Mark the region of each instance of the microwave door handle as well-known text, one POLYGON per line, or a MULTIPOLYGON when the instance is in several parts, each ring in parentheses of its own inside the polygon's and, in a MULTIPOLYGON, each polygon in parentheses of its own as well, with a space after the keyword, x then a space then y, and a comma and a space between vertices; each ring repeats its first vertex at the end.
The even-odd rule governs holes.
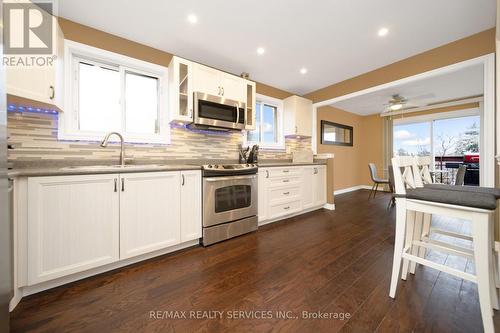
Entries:
POLYGON ((240 104, 236 103, 236 112, 237 116, 236 120, 236 124, 239 124, 239 113, 240 115, 239 105, 240 104))

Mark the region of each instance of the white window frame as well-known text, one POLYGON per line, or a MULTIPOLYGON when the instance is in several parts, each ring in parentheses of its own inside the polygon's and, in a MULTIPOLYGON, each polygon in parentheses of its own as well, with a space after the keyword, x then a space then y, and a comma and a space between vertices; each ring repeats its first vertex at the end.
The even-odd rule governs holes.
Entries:
MULTIPOLYGON (((150 76, 158 79, 158 96, 159 110, 158 117, 159 133, 153 134, 141 134, 133 133, 121 132, 126 142, 132 143, 155 144, 170 144, 171 138, 168 114, 168 91, 167 87, 168 77, 168 68, 119 54, 100 49, 94 47, 68 40, 65 40, 65 50, 64 63, 66 67, 64 73, 64 112, 60 113, 58 125, 58 140, 101 141, 106 133, 101 131, 83 131, 78 128, 78 118, 77 77, 78 73, 75 64, 81 59, 96 63, 108 64, 108 65, 119 69, 121 77, 121 89, 123 93, 125 89, 124 80, 125 72, 130 72, 150 76)), ((120 104, 122 105, 122 117, 126 117, 123 99, 120 104)))
MULTIPOLYGON (((459 118, 475 116, 481 116, 480 133, 482 133, 483 129, 481 113, 479 108, 470 108, 461 110, 445 112, 433 113, 425 115, 415 116, 409 116, 405 118, 393 119, 393 126, 401 125, 405 125, 419 123, 429 123, 430 131, 430 136, 431 140, 430 149, 432 161, 435 161, 434 140, 434 121, 438 120, 459 118)), ((435 167, 435 163, 432 163, 431 170, 434 171, 435 167)), ((480 139, 480 155, 481 157, 482 145, 480 139)))
MULTIPOLYGON (((248 131, 244 132, 244 137, 243 144, 246 146, 255 145, 259 145, 259 149, 268 150, 285 150, 285 145, 283 113, 283 100, 259 94, 256 94, 256 106, 258 102, 269 105, 276 108, 277 112, 277 135, 278 141, 275 143, 248 141, 248 131)), ((262 115, 261 113, 260 118, 259 126, 263 125, 262 124, 262 115)), ((259 128, 262 134, 262 127, 259 128)), ((260 112, 264 112, 262 107, 260 112)), ((257 113, 257 107, 255 111, 257 113)))

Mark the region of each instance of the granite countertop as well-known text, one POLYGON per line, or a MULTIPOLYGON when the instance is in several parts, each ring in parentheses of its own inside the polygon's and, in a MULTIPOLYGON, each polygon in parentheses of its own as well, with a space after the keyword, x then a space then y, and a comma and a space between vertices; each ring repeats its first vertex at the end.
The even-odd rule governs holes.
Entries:
POLYGON ((285 162, 287 161, 279 162, 268 162, 258 163, 259 168, 260 167, 275 167, 294 166, 299 166, 318 165, 324 165, 328 162, 325 160, 320 160, 322 161, 306 162, 301 163, 285 162))
MULTIPOLYGON (((47 161, 25 162, 21 162, 13 163, 13 168, 8 171, 8 177, 12 178, 21 177, 53 176, 64 175, 108 174, 115 173, 148 172, 173 171, 194 170, 201 170, 201 166, 205 164, 234 164, 239 162, 236 160, 199 160, 195 159, 189 160, 159 160, 133 160, 131 164, 127 164, 123 167, 116 165, 116 161, 112 160, 97 160, 89 161, 75 160, 57 161, 51 160, 47 161)), ((324 165, 328 161, 325 159, 315 159, 314 162, 307 163, 293 163, 291 159, 273 159, 269 160, 262 160, 258 163, 259 167, 307 166, 308 165, 324 165)))
POLYGON ((53 176, 66 175, 104 174, 117 173, 144 172, 176 171, 193 170, 201 170, 201 167, 196 165, 174 164, 166 164, 150 165, 144 164, 146 165, 126 165, 125 167, 117 166, 100 165, 98 166, 78 166, 56 167, 42 167, 38 168, 34 167, 13 169, 8 171, 8 177, 12 178, 19 177, 53 176))

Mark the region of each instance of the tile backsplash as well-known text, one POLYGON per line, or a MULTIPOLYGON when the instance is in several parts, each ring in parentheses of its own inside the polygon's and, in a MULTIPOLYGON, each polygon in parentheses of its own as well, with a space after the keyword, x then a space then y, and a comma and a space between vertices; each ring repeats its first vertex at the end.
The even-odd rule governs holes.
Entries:
MULTIPOLYGON (((32 162, 38 160, 107 160, 118 158, 119 152, 119 146, 112 144, 106 148, 101 148, 98 142, 66 141, 57 141, 57 128, 58 114, 53 114, 22 112, 8 112, 8 142, 15 147, 9 151, 9 162, 32 162)), ((195 159, 224 160, 238 160, 238 145, 244 142, 241 132, 226 132, 204 131, 189 129, 172 125, 171 130, 171 144, 167 145, 133 144, 126 144, 126 157, 141 160, 145 159, 160 160, 191 160, 195 159)), ((302 149, 311 149, 311 139, 290 139, 286 138, 286 151, 260 151, 259 158, 264 159, 290 159, 292 151, 302 149)))

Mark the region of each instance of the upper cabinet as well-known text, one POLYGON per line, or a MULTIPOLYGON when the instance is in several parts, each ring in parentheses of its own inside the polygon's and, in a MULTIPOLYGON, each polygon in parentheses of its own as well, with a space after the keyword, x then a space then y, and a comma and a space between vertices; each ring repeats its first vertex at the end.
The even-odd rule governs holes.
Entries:
POLYGON ((256 83, 252 81, 246 80, 245 79, 246 91, 246 123, 245 130, 255 130, 256 126, 256 83))
POLYGON ((199 64, 193 64, 193 92, 201 92, 212 95, 217 96, 236 101, 246 102, 246 88, 245 80, 239 77, 199 64))
POLYGON ((174 56, 171 61, 169 67, 169 99, 170 121, 184 122, 188 123, 192 121, 193 117, 193 104, 192 71, 192 63, 184 59, 174 56))
POLYGON ((284 135, 290 137, 312 137, 312 109, 313 111, 312 101, 295 95, 287 98, 283 100, 284 112, 284 135))
MULTIPOLYGON (((63 106, 63 84, 64 78, 63 74, 64 60, 64 36, 59 26, 56 18, 52 16, 53 24, 52 39, 54 47, 54 54, 40 55, 35 55, 36 61, 35 65, 29 66, 16 65, 12 66, 6 66, 6 87, 7 93, 13 95, 45 103, 54 105, 61 110, 63 106)), ((34 55, 25 56, 30 58, 34 55)), ((21 57, 26 57, 22 54, 21 57)))

